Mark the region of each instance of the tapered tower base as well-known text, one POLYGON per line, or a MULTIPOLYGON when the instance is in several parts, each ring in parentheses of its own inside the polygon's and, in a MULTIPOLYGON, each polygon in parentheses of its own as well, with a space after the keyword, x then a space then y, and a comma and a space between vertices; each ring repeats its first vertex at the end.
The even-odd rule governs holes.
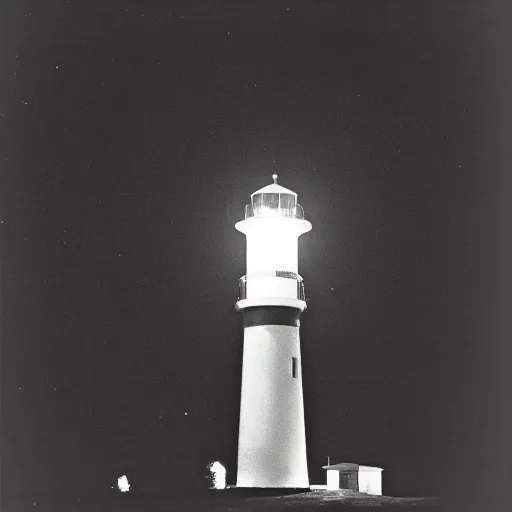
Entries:
POLYGON ((269 306, 243 308, 244 330, 244 339, 237 484, 237 488, 309 488, 306 449, 299 328, 300 309, 291 307, 269 306))

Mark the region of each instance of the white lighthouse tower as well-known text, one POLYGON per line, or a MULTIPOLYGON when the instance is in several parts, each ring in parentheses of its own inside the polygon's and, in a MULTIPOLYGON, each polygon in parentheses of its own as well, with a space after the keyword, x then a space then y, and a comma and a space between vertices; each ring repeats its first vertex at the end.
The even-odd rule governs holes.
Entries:
POLYGON ((307 464, 299 328, 299 317, 306 307, 302 277, 298 273, 298 236, 311 230, 311 224, 304 219, 303 209, 297 202, 297 194, 277 184, 277 175, 272 175, 275 182, 251 194, 251 204, 246 206, 245 220, 236 223, 236 228, 247 236, 247 274, 240 279, 240 296, 235 308, 243 313, 244 337, 241 399, 238 455, 237 487, 278 488, 309 488, 307 464))

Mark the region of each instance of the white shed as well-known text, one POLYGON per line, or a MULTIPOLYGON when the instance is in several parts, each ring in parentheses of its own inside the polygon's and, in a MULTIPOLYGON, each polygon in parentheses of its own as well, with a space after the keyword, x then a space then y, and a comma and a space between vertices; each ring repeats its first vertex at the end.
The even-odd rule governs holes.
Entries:
POLYGON ((344 489, 348 489, 374 495, 382 495, 382 468, 366 466, 352 463, 342 463, 338 464, 325 466, 322 467, 327 471, 327 490, 344 489))

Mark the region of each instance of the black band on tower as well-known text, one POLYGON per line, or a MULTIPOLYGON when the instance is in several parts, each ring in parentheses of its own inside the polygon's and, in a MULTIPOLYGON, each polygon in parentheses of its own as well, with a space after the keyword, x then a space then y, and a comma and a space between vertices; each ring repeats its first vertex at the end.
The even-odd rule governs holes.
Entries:
POLYGON ((255 306, 242 309, 243 317, 243 328, 248 327, 264 325, 282 325, 298 327, 300 326, 299 318, 301 313, 300 309, 286 306, 255 306))

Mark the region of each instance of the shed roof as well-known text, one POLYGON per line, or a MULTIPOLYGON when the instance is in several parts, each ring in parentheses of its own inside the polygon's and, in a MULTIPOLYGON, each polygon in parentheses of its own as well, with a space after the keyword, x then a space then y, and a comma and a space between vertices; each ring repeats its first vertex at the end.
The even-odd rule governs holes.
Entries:
POLYGON ((352 463, 340 463, 326 466, 321 467, 326 470, 336 470, 340 472, 366 471, 382 471, 383 469, 378 467, 364 466, 358 464, 352 463))
POLYGON ((358 471, 359 467, 359 465, 354 463, 338 463, 338 464, 323 466, 323 469, 328 470, 336 470, 342 472, 354 471, 358 471))

